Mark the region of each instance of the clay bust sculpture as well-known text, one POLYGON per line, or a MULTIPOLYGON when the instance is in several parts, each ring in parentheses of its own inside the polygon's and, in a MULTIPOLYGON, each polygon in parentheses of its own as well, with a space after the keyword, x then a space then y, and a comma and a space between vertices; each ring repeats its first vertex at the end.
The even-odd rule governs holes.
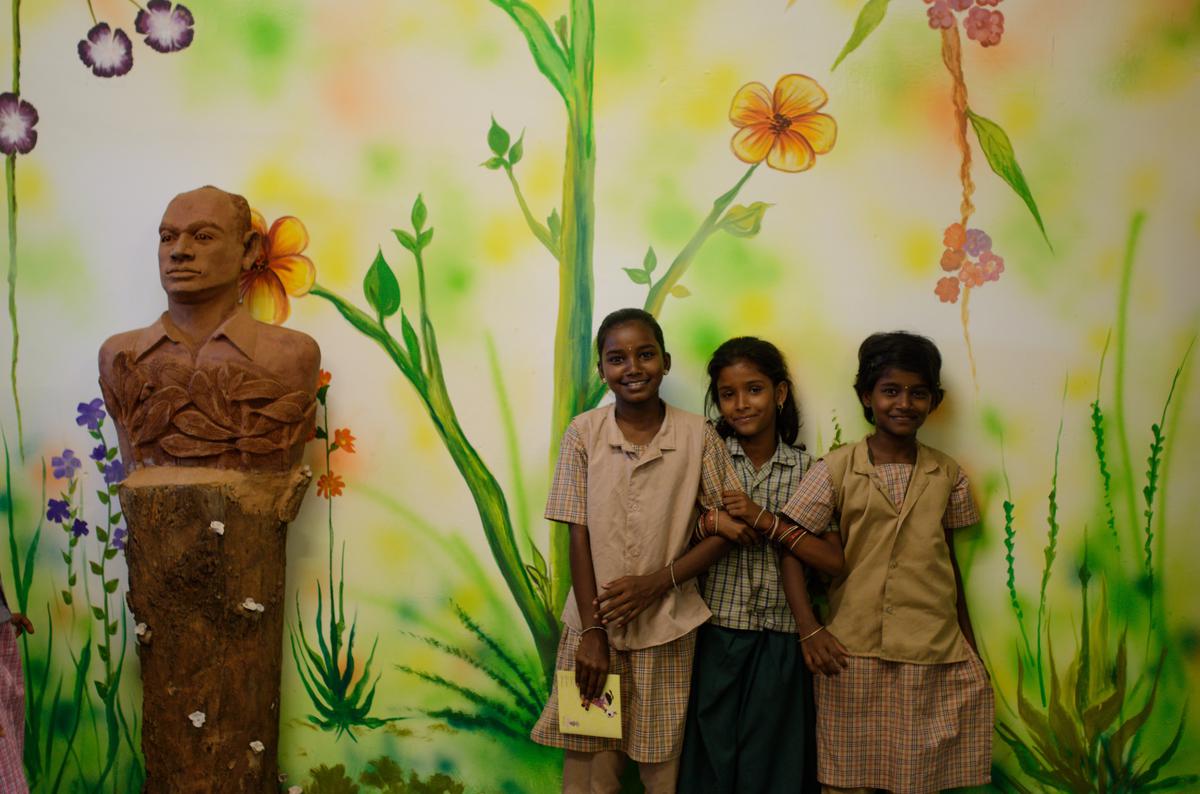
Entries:
POLYGON ((99 365, 102 392, 116 423, 122 458, 134 468, 157 465, 202 466, 258 471, 285 470, 297 464, 313 427, 320 351, 314 340, 306 334, 256 321, 239 302, 239 276, 253 264, 262 247, 259 234, 252 230, 249 207, 245 199, 210 186, 175 196, 164 211, 159 231, 159 277, 168 299, 168 309, 152 326, 112 336, 101 348, 99 365))
POLYGON ((143 687, 142 743, 146 794, 267 794, 278 791, 277 762, 287 523, 294 519, 313 475, 300 464, 304 446, 314 431, 319 349, 308 335, 256 321, 239 302, 239 278, 263 252, 246 200, 209 186, 176 196, 165 209, 159 229, 159 276, 169 308, 152 326, 112 336, 102 347, 99 359, 102 392, 116 425, 122 457, 131 471, 117 493, 128 528, 129 605, 136 626, 143 687))

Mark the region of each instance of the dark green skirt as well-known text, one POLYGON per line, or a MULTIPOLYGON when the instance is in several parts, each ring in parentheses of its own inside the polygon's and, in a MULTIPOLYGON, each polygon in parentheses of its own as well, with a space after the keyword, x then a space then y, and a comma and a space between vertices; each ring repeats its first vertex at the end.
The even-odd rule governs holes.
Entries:
POLYGON ((778 632, 733 630, 707 624, 699 628, 680 769, 678 794, 793 794, 819 791, 816 775, 815 713, 812 678, 804 663, 796 635, 778 632))

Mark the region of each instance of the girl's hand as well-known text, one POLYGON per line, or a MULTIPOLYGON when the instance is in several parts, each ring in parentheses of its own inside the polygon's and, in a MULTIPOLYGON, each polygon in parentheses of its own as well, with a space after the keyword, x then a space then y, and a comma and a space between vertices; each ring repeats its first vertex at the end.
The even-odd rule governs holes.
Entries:
POLYGON ((725 511, 719 509, 710 512, 704 516, 706 528, 733 543, 746 546, 757 544, 760 540, 759 535, 746 523, 735 518, 725 511))
POLYGON ((840 641, 826 629, 821 631, 801 642, 802 653, 806 664, 812 673, 833 676, 840 674, 848 665, 848 653, 840 641))
POLYGON ((669 571, 665 570, 642 576, 625 576, 603 586, 596 602, 597 612, 603 624, 620 628, 626 626, 654 602, 661 598, 666 591, 672 586, 669 571))
POLYGON ((18 613, 13 613, 11 617, 11 622, 15 630, 16 636, 20 636, 24 633, 33 634, 35 633, 34 627, 32 623, 24 614, 18 613))
POLYGON ((575 660, 575 680, 581 695, 589 701, 598 697, 602 694, 609 667, 609 651, 607 633, 601 629, 583 633, 576 649, 575 660))
POLYGON ((757 532, 758 528, 752 523, 761 516, 768 518, 767 527, 770 527, 771 515, 760 506, 754 502, 742 491, 725 491, 722 495, 723 507, 730 515, 743 521, 757 532))

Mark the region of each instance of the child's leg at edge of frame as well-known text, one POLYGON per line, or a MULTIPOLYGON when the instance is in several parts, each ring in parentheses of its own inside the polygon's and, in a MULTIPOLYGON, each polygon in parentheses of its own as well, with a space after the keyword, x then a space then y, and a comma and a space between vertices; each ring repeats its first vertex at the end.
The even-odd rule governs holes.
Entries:
POLYGON ((582 752, 565 750, 563 766, 563 794, 618 794, 621 789, 621 773, 626 763, 627 757, 623 752, 615 750, 592 752, 582 752))
POLYGON ((865 787, 860 787, 846 788, 830 786, 822 784, 822 794, 874 794, 876 789, 865 787))
POLYGON ((639 776, 645 788, 646 794, 675 794, 680 763, 680 755, 665 761, 652 763, 644 762, 639 762, 639 776))

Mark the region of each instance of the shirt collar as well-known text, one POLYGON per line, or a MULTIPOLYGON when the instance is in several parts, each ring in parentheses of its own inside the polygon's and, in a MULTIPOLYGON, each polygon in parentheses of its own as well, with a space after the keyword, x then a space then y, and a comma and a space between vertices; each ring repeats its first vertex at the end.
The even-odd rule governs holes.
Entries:
MULTIPOLYGON (((865 437, 855 444, 852 454, 852 462, 853 470, 857 473, 871 475, 875 470, 870 458, 868 442, 865 437)), ((921 442, 917 442, 917 455, 913 471, 923 471, 929 474, 939 468, 936 459, 928 452, 928 448, 921 442)))
MULTIPOLYGON (((654 437, 645 447, 650 448, 655 448, 659 450, 674 450, 676 446, 674 408, 670 405, 663 402, 665 413, 662 424, 654 437)), ((608 425, 606 440, 611 446, 620 447, 628 451, 632 451, 633 445, 626 440, 617 423, 615 415, 615 405, 609 405, 607 415, 608 425)))
MULTIPOLYGON (((201 344, 201 348, 218 338, 223 338, 227 340, 248 359, 253 359, 258 330, 257 323, 244 308, 238 307, 229 317, 220 324, 210 337, 201 344)), ((154 323, 141 331, 135 341, 133 350, 135 361, 141 359, 165 339, 177 344, 184 344, 184 335, 170 317, 168 312, 164 312, 154 323)))
MULTIPOLYGON (((780 439, 777 444, 775 452, 769 462, 773 465, 777 464, 790 467, 799 464, 799 451, 794 447, 784 442, 780 439)), ((726 438, 727 448, 731 457, 746 457, 745 451, 736 435, 732 435, 726 438)))

